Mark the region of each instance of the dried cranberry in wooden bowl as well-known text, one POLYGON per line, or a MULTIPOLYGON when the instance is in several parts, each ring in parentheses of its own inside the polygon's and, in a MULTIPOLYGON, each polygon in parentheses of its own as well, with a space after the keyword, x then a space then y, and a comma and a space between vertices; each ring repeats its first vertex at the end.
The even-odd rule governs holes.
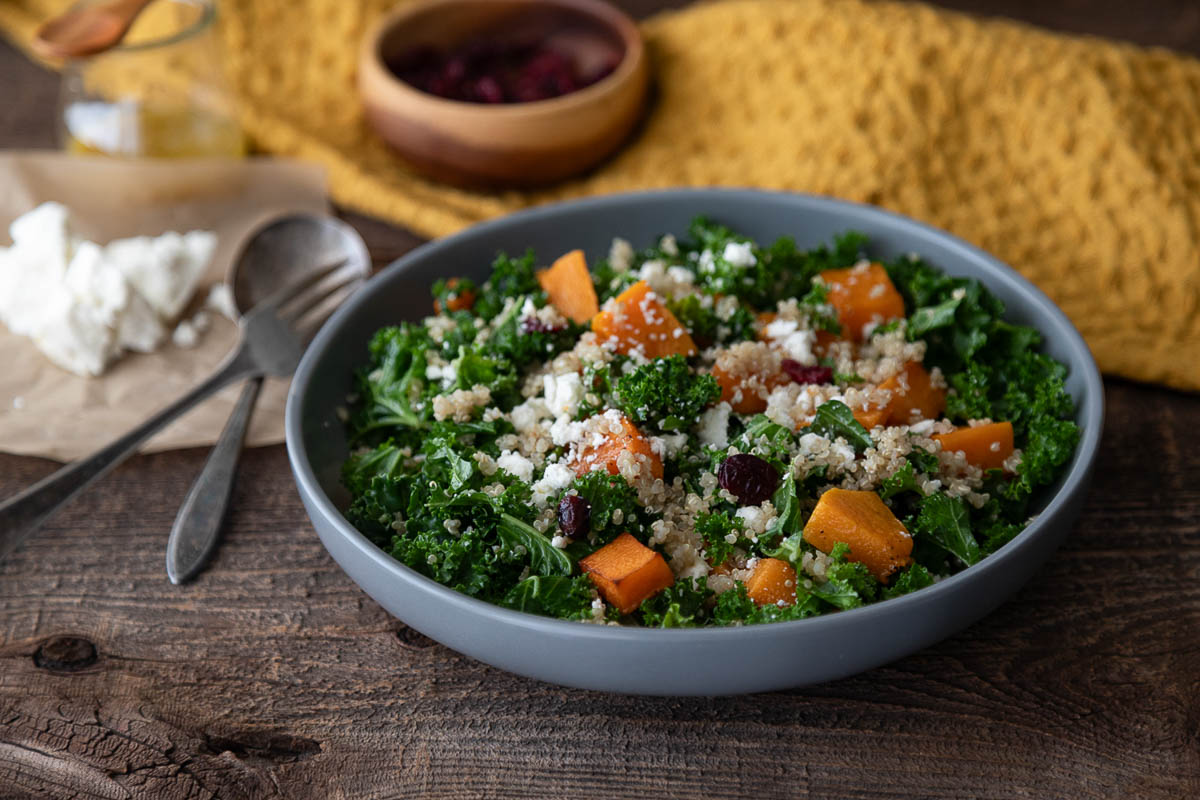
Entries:
POLYGON ((414 169, 433 178, 461 185, 497 188, 543 185, 578 174, 606 158, 628 137, 642 113, 649 81, 644 45, 637 27, 624 13, 601 0, 423 0, 403 5, 385 17, 367 34, 360 52, 358 81, 367 121, 414 169))

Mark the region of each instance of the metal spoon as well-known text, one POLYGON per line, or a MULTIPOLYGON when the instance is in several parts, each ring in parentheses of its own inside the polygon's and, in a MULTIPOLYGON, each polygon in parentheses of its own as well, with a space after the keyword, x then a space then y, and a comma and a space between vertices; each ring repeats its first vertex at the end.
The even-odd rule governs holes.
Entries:
POLYGON ((119 44, 139 14, 153 0, 105 0, 101 2, 77 5, 42 24, 31 41, 31 47, 41 57, 54 59, 77 58, 102 52, 119 44))
MULTIPOLYGON (((244 313, 296 275, 308 272, 315 268, 343 264, 328 280, 332 281, 357 273, 363 280, 369 275, 371 262, 364 242, 353 228, 337 219, 304 215, 291 215, 274 220, 259 228, 247 242, 232 266, 228 278, 237 312, 244 313)), ((168 540, 166 558, 167 573, 172 583, 179 584, 191 579, 203 569, 217 544, 232 490, 237 464, 253 409, 262 383, 261 377, 247 381, 231 415, 200 474, 192 486, 177 515, 168 540)))

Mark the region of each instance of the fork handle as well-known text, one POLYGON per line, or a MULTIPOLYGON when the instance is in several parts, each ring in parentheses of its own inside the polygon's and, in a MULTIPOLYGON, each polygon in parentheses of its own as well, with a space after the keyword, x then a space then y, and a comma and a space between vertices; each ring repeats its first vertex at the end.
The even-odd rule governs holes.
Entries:
POLYGON ((166 564, 169 579, 175 584, 183 583, 198 573, 207 562, 218 539, 231 495, 239 457, 255 404, 263 381, 263 377, 253 377, 246 382, 233 411, 200 474, 195 481, 177 515, 167 543, 166 564))
POLYGON ((104 475, 134 452, 149 438, 199 402, 232 382, 261 373, 246 358, 235 355, 224 363, 216 372, 181 398, 120 438, 88 457, 69 463, 37 483, 0 504, 0 561, 4 560, 41 525, 93 482, 104 475))

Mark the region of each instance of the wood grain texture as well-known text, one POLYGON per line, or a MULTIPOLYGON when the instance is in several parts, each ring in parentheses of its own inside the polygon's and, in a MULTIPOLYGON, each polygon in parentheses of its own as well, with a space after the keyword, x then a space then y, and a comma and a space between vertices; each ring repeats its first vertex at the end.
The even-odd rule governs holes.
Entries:
MULTIPOLYGON (((513 676, 463 657, 407 629, 369 600, 330 560, 305 518, 281 446, 248 452, 238 479, 226 538, 211 569, 190 586, 173 587, 164 576, 164 546, 175 510, 207 454, 199 449, 135 457, 54 520, 0 569, 0 798, 647 798, 1141 798, 1176 800, 1200 796, 1200 431, 1200 398, 1114 381, 1107 384, 1109 412, 1095 483, 1082 518, 1060 551, 1027 587, 985 620, 933 648, 854 678, 791 692, 718 699, 635 698, 560 688, 513 676)), ((0 146, 49 145, 55 80, 0 46, 0 146)), ((378 222, 351 216, 381 264, 419 241, 378 222)), ((0 454, 0 496, 6 496, 55 468, 49 461, 0 454)), ((1191 11, 1186 2, 1141 5, 1164 44, 1191 11)), ((970 3, 976 9, 1022 13, 1026 3, 970 3)), ((1073 2, 1080 18, 1111 4, 1073 2)), ((1114 14, 1108 33, 1120 35, 1123 17, 1114 14)))

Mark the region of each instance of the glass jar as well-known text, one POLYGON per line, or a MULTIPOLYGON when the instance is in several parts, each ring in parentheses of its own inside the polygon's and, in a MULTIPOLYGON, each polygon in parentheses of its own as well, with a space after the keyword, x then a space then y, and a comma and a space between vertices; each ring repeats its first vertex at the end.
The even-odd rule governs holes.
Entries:
POLYGON ((181 157, 239 157, 245 154, 245 141, 237 118, 235 100, 225 80, 215 25, 215 10, 213 0, 156 0, 141 13, 120 46, 85 59, 73 60, 64 65, 58 115, 62 145, 68 152, 126 157, 176 158, 181 157))

